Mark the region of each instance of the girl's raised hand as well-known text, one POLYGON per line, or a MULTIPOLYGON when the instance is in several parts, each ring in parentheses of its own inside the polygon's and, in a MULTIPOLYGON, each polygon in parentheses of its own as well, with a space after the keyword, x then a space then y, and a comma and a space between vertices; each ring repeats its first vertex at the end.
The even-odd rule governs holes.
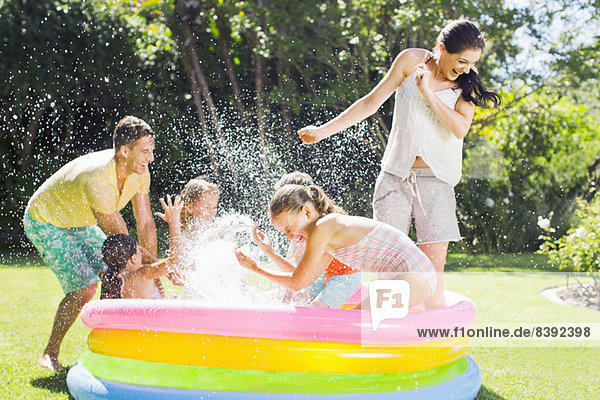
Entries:
POLYGON ((253 224, 252 231, 252 239, 255 244, 263 251, 271 251, 273 250, 269 239, 262 232, 258 231, 257 226, 253 224))
POLYGON ((235 250, 235 254, 238 261, 242 266, 249 269, 255 272, 258 268, 257 264, 254 259, 246 255, 238 249, 236 248, 235 250))
POLYGON ((180 218, 181 211, 183 207, 183 203, 180 196, 175 196, 174 202, 169 194, 167 195, 166 200, 161 197, 160 201, 165 213, 155 212, 155 215, 162 219, 170 224, 174 222, 179 222, 180 218))
POLYGON ((298 134, 300 138, 304 144, 313 144, 318 142, 323 138, 319 135, 318 130, 319 128, 315 126, 311 125, 303 128, 298 131, 298 134))

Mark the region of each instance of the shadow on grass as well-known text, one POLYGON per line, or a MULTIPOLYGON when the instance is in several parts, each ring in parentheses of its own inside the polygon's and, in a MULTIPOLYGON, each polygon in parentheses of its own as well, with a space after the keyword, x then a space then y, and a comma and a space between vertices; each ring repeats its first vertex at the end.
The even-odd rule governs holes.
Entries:
MULTIPOLYGON (((66 368, 59 372, 58 372, 51 376, 42 378, 33 379, 31 382, 32 386, 50 391, 56 393, 61 393, 68 394, 70 399, 73 399, 68 390, 66 382, 67 372, 68 374, 68 368, 66 368)), ((482 385, 475 399, 476 400, 504 400, 504 398, 482 385)))
POLYGON ((39 378, 33 379, 30 382, 32 386, 38 388, 46 390, 50 392, 57 393, 69 394, 69 397, 72 398, 69 393, 68 388, 66 382, 67 374, 69 369, 70 368, 66 367, 62 370, 57 372, 53 375, 46 377, 39 378))
POLYGON ((504 398, 489 389, 484 386, 481 386, 480 390, 477 395, 475 399, 476 400, 504 400, 504 398))

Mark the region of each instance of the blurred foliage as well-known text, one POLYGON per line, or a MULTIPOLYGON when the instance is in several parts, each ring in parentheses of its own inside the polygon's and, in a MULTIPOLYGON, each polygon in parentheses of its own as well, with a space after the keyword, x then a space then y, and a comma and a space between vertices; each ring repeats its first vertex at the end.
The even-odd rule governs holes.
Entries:
POLYGON ((539 253, 548 255, 550 263, 562 270, 574 272, 583 272, 596 273, 600 272, 600 197, 595 197, 590 203, 583 200, 578 200, 578 206, 576 210, 577 222, 563 236, 556 238, 554 234, 554 230, 551 225, 545 226, 540 224, 542 229, 544 229, 544 234, 540 236, 544 241, 540 248, 539 253))
POLYGON ((539 223, 544 232, 540 237, 544 241, 537 253, 548 255, 550 264, 564 271, 585 273, 592 277, 596 293, 600 293, 600 197, 596 196, 591 202, 578 199, 578 206, 576 211, 577 221, 562 237, 556 238, 554 229, 551 225, 551 215, 546 224, 539 223))
MULTIPOLYGON (((176 135, 175 123, 188 125, 183 98, 185 83, 178 73, 177 57, 167 31, 162 27, 150 25, 120 4, 110 5, 103 1, 83 1, 66 0, 41 2, 21 1, 5 1, 0 9, 0 141, 0 170, 4 180, 0 193, 7 202, 3 205, 0 223, 2 233, 20 232, 20 218, 28 198, 39 184, 61 165, 81 154, 111 146, 113 125, 124 115, 134 113, 150 122, 158 133, 176 135)), ((181 148, 177 142, 166 143, 165 153, 176 159, 181 148)))
POLYGON ((572 100, 552 88, 525 96, 518 92, 502 93, 506 103, 516 101, 511 107, 498 112, 489 109, 479 116, 484 119, 494 114, 493 122, 478 130, 478 135, 465 151, 464 172, 463 180, 457 187, 457 201, 467 246, 485 252, 512 252, 526 249, 535 250, 539 244, 536 222, 538 216, 553 212, 556 216, 557 229, 563 233, 570 226, 576 197, 581 195, 589 180, 588 167, 598 155, 597 150, 600 146, 600 132, 598 124, 587 114, 584 106, 574 104, 572 100))

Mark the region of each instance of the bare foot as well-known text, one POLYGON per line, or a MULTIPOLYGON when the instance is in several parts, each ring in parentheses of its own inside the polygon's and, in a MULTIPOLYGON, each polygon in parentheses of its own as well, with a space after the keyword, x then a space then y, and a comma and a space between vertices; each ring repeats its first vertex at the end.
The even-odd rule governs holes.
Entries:
POLYGON ((63 367, 58 361, 57 357, 50 356, 49 354, 45 354, 39 359, 38 360, 38 364, 42 367, 48 369, 52 371, 59 371, 63 369, 63 367))

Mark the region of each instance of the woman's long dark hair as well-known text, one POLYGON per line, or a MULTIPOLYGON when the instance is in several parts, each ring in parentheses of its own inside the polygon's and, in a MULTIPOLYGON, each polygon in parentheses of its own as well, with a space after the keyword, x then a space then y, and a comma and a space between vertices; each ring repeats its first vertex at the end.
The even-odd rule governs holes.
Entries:
MULTIPOLYGON (((447 51, 452 54, 456 54, 468 49, 478 49, 483 51, 485 47, 485 42, 483 36, 479 30, 472 22, 465 20, 455 20, 446 25, 440 33, 437 39, 437 45, 443 43, 447 51)), ((462 96, 465 101, 471 102, 480 107, 492 102, 493 107, 499 107, 502 102, 501 96, 496 92, 488 90, 484 87, 476 71, 472 67, 468 74, 460 74, 456 81, 456 85, 462 90, 462 96)))
POLYGON ((102 248, 103 258, 108 267, 106 271, 101 274, 102 287, 101 290, 101 299, 117 299, 121 298, 121 292, 123 281, 119 273, 126 265, 128 261, 137 251, 137 243, 135 239, 128 235, 122 234, 116 234, 107 237, 103 244, 102 248))

